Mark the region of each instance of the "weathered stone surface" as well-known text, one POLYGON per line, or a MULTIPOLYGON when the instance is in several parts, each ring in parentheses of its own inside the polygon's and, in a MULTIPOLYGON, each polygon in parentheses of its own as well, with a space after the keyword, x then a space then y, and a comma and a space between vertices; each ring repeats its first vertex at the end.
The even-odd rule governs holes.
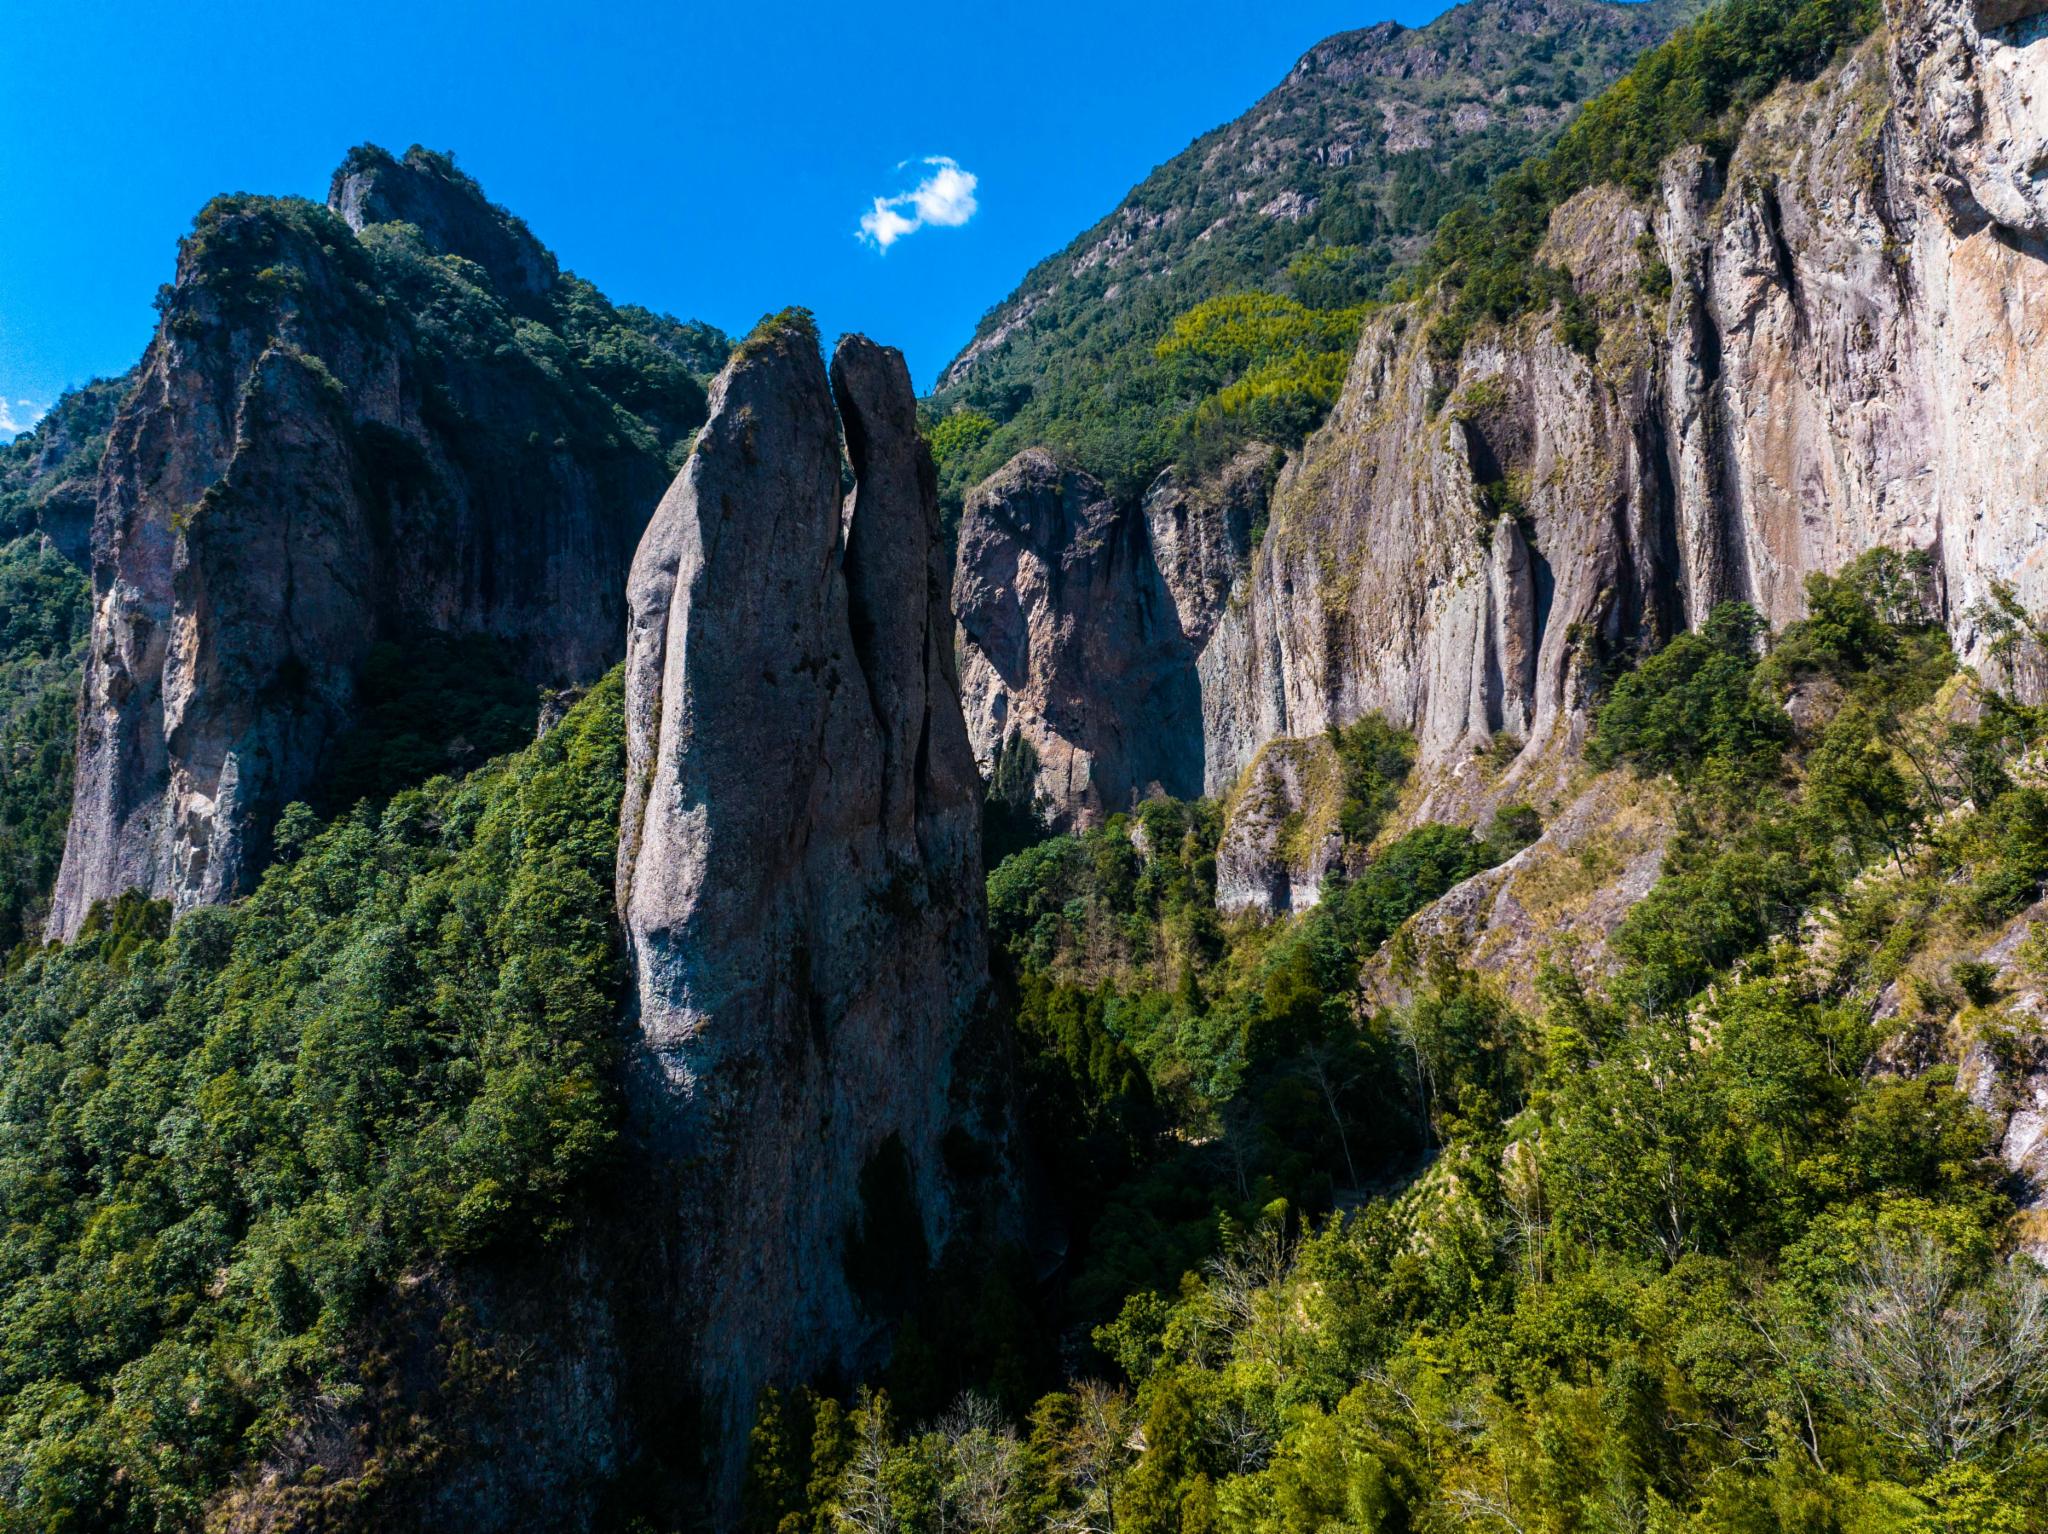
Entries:
POLYGON ((349 725, 357 678, 372 642, 430 631, 497 635, 536 685, 589 681, 617 657, 624 623, 623 573, 668 472, 652 432, 637 443, 620 430, 621 412, 563 357, 550 373, 489 334, 429 335, 412 320, 414 262, 434 262, 436 248, 408 230, 370 220, 399 217, 481 267, 436 267, 441 282, 459 281, 470 328, 486 319, 505 338, 541 327, 507 311, 541 303, 553 260, 443 160, 358 150, 335 182, 348 221, 305 203, 219 199, 185 243, 164 318, 116 420, 99 474, 93 542, 94 622, 81 708, 73 814, 50 922, 52 936, 69 937, 94 901, 136 888, 184 909, 241 893, 267 863, 275 815, 314 782, 329 744, 349 725))
POLYGON ((634 1121, 650 1155, 671 1170, 675 1200, 659 1212, 674 1322, 694 1343, 690 1364, 732 1452, 762 1384, 874 1361, 885 1307, 850 1275, 849 1242, 864 1219, 863 1170, 893 1162, 904 1173, 925 1247, 936 1255, 961 1218, 941 1157, 941 1138, 962 1119, 956 1054, 981 1008, 985 983, 977 778, 951 670, 952 627, 941 584, 934 482, 902 357, 855 336, 839 345, 829 384, 809 322, 787 317, 757 332, 713 386, 711 420, 645 535, 633 568, 627 681, 628 791, 622 822, 619 895, 635 968, 641 1063, 634 1121), (835 393, 856 488, 843 509, 835 393))
POLYGON ((1340 859, 1343 846, 1337 819, 1342 799, 1341 767, 1334 748, 1325 737, 1272 740, 1260 751, 1225 804, 1225 822, 1217 850, 1216 905, 1225 912, 1250 909, 1271 913, 1300 912, 1316 905, 1324 877, 1340 859))
MULTIPOLYGON (((969 496, 963 517, 952 599, 960 624, 960 674, 970 736, 977 758, 986 765, 1011 735, 1021 735, 1038 753, 1040 791, 1059 825, 1093 823, 1156 791, 1187 798, 1201 791, 1200 706, 1193 648, 1182 633, 1174 596, 1158 569, 1142 510, 1117 504, 1091 476, 1064 467, 1050 454, 1034 448, 1019 455, 969 496)), ((1202 565, 1192 551, 1186 569, 1202 565)))
POLYGON ((121 377, 100 379, 65 393, 35 425, 0 456, 0 542, 37 528, 64 558, 82 570, 89 570, 98 467, 115 412, 134 381, 133 373, 121 377))
MULTIPOLYGON (((1983 31, 1969 0, 1895 0, 1887 30, 1813 83, 1784 87, 1755 110, 1723 175, 1696 149, 1674 155, 1648 203, 1597 187, 1556 210, 1544 258, 1567 268, 1603 327, 1596 359, 1571 348, 1547 315, 1475 336, 1448 374, 1426 344, 1433 299, 1381 309, 1365 324, 1341 401, 1278 478, 1265 536, 1221 599, 1217 572, 1234 566, 1166 514, 1148 517, 1148 546, 1127 561, 1162 572, 1198 657, 1204 791, 1226 794, 1265 744, 1379 712, 1417 732, 1424 780, 1451 770, 1503 733, 1525 749, 1509 788, 1579 729, 1598 667, 1699 621, 1717 601, 1746 599, 1778 625, 1801 615, 1804 580, 1882 544, 1934 552, 1942 617, 1968 660, 1987 659, 1978 611, 2000 581, 2036 611, 2048 600, 2048 227, 2048 26, 2036 15, 1983 31), (1642 280, 1646 247, 1673 273, 1669 291, 1642 280)), ((1064 605, 1057 590, 1009 634, 1002 677, 1059 675, 1068 685, 1007 686, 969 666, 969 713, 1007 709, 1001 729, 1070 740, 1042 718, 1055 703, 1067 719, 1112 711, 1092 666, 1046 659, 1071 621, 1128 633, 1137 603, 1064 605)), ((1153 492, 1162 513, 1185 496, 1169 481, 1153 492)), ((1072 774, 1045 780, 1057 803, 1072 774)))
POLYGON ((1673 831, 1672 807, 1660 786, 1617 771, 1584 783, 1547 817, 1541 837, 1506 861, 1466 880, 1411 918, 1397 939, 1368 963, 1362 982, 1367 998, 1378 1004, 1406 1002, 1416 978, 1437 962, 1478 970, 1495 978, 1519 1006, 1537 1009, 1535 982, 1544 962, 1555 962, 1591 980, 1603 976, 1610 963, 1605 942, 1629 911, 1656 884, 1673 831))
POLYGON ((1213 479, 1188 484, 1174 468, 1164 471, 1144 495, 1143 510, 1154 561, 1173 598, 1183 637, 1197 654, 1207 642, 1237 580, 1248 565, 1256 534, 1261 534, 1275 480, 1284 462, 1284 454, 1269 445, 1255 444, 1240 451, 1213 479))
POLYGON ((1997 1153, 2008 1177, 2007 1189, 2019 1211, 2018 1230, 2023 1248, 2037 1260, 2048 1261, 2048 990, 2034 966, 2018 962, 2022 947, 2048 920, 2048 908, 2037 906, 2018 919, 1979 958, 1992 966, 2003 999, 1995 1026, 1973 1029, 1962 1046, 1956 1083, 1999 1128, 1997 1153))
POLYGON ((453 171, 452 165, 415 152, 401 160, 373 145, 354 149, 331 179, 327 205, 359 235, 374 225, 407 224, 419 229, 429 247, 477 264, 489 275, 493 287, 501 297, 529 306, 542 302, 560 274, 556 260, 520 220, 485 202, 471 182, 453 171))

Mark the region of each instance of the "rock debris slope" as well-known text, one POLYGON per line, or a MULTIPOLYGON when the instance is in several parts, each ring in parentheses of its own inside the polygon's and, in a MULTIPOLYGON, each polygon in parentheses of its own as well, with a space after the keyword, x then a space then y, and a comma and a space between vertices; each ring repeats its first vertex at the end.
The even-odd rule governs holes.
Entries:
POLYGON ((671 1283, 710 1410, 739 1433, 763 1382, 804 1377, 871 1355, 883 1318, 959 1223, 941 1146, 962 1113, 957 1055, 980 1009, 985 985, 977 777, 958 703, 932 472, 902 357, 855 336, 839 343, 828 380, 809 320, 792 314, 765 323, 712 387, 710 421, 648 529, 632 568, 627 672, 628 774, 618 889, 636 977, 641 1066, 635 1113, 651 1153, 674 1177, 671 1283), (843 504, 836 401, 855 487, 843 504))

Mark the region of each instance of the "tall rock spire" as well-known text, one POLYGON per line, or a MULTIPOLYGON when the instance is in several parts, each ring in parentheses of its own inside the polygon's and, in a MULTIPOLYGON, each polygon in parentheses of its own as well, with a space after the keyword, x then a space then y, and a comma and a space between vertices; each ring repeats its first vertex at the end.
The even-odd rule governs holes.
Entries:
POLYGON ((829 383, 809 318, 793 311, 764 323, 713 385, 710 421, 644 537, 631 574, 627 683, 628 765, 618 893, 634 962, 640 1057, 634 1113, 640 1138, 673 1175, 668 1244, 700 1389, 734 1442, 762 1384, 861 1361, 957 1223, 940 1143, 962 1114, 956 1060, 986 991, 977 782, 952 673, 952 623, 942 592, 933 476, 901 355, 854 336, 839 344, 829 383), (878 1219, 898 1233, 898 1251, 862 1250, 878 1219), (834 393, 855 485, 844 503, 834 393))

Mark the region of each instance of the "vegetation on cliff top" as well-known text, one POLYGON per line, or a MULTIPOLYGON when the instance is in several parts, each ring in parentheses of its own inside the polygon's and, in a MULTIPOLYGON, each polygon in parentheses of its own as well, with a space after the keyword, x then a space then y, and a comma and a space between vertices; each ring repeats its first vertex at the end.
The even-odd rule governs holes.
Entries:
POLYGON ((1485 193, 1446 216, 1414 274, 1403 279, 1403 291, 1419 293, 1441 281, 1449 301, 1429 332, 1433 350, 1454 361, 1474 327, 1561 305, 1569 338, 1590 350, 1598 336, 1579 309, 1569 276, 1536 258, 1553 209, 1584 188, 1612 182, 1639 194, 1652 190, 1662 161, 1684 145, 1697 144, 1724 161, 1750 108, 1781 83, 1816 76, 1843 47, 1867 35, 1883 17, 1878 0, 1725 0, 1641 58, 1613 85, 1586 104, 1552 149, 1497 178, 1485 193))
MULTIPOLYGON (((1566 274, 1537 259, 1552 209, 1583 188, 1609 182, 1646 192, 1669 153, 1692 142, 1725 159, 1748 109, 1782 81, 1810 78, 1881 19, 1876 0, 1727 0, 1625 66, 1693 8, 1646 7, 1622 25, 1574 15, 1554 40, 1519 37, 1495 59, 1485 9, 1454 9, 1415 36, 1442 33, 1453 77, 1432 73, 1415 110, 1436 111, 1465 89, 1477 100, 1559 102, 1558 81, 1603 83, 1545 153, 1521 160, 1543 137, 1500 111, 1448 161, 1426 149, 1361 151, 1353 137, 1379 142, 1381 124, 1361 127, 1368 99, 1391 115, 1413 91, 1367 69, 1346 88, 1329 83, 1341 70, 1306 65, 1246 118, 1208 137, 1143 183, 1112 218, 1028 275, 1018 293, 992 313, 931 402, 944 485, 953 497, 1027 444, 1051 446, 1129 497, 1170 461, 1207 472, 1250 439, 1292 445, 1320 423, 1341 391, 1364 300, 1421 295, 1440 282, 1447 299, 1429 331, 1438 358, 1454 361, 1476 325, 1559 307, 1566 340, 1590 353, 1600 338, 1566 274), (1292 182, 1261 205, 1263 225, 1247 218, 1242 179, 1268 163, 1246 148, 1280 138, 1284 121, 1297 139, 1342 138, 1343 153, 1315 159, 1295 144, 1292 182), (1214 331, 1218 308, 1266 322, 1254 345, 1217 352, 1184 338, 1214 331), (1425 185, 1409 186, 1411 168, 1430 167, 1425 185)), ((1370 56, 1403 42, 1367 32, 1325 45, 1370 56)))
MULTIPOLYGON (((1042 444, 1070 458, 1121 494, 1135 494, 1165 464, 1208 441, 1215 457, 1224 421, 1189 419, 1223 384, 1164 365, 1153 353, 1178 318, 1205 301, 1253 291, 1281 295, 1314 310, 1343 310, 1378 295, 1445 214, 1543 142, 1573 112, 1695 8, 1685 0, 1653 0, 1649 5, 1484 3, 1460 6, 1415 31, 1388 24, 1326 40, 1249 113, 1199 139, 1136 186, 1114 213, 1028 273, 1010 299, 991 310, 932 398, 935 421, 961 409, 994 425, 971 449, 942 457, 943 492, 952 501, 1023 447, 1042 444)), ((1327 390, 1319 376, 1264 391, 1284 401, 1275 432, 1292 427, 1304 398, 1327 390)), ((1240 399, 1211 413, 1228 415, 1252 402, 1240 399)))

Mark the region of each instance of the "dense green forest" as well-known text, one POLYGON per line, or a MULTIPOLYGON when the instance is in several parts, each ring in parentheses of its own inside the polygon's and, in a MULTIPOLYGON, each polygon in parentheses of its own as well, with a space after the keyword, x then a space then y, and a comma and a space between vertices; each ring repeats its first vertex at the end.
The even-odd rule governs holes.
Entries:
MULTIPOLYGON (((1047 1288, 1002 1254, 950 1254, 903 1334, 890 1370, 857 1391, 770 1394, 754 1429, 746 1519, 762 1529, 1639 1529, 2027 1530, 2045 1510, 2038 1408, 2048 1384, 2048 1291, 2012 1250, 2010 1208, 1987 1159, 1990 1131, 1941 1064, 1888 1068, 1899 1041, 1947 1020, 2003 1048, 1997 972, 1962 959, 2039 896, 2048 871, 2048 799, 2036 777, 2048 720, 1961 673, 1925 606, 1925 562, 1881 554, 1809 587, 1810 617, 1775 636, 1733 605, 1615 681, 1596 719, 1588 770, 1662 777, 1677 797, 1681 830, 1658 886, 1617 931, 1604 979, 1555 965, 1526 1013, 1489 979, 1405 943, 1410 1002, 1363 1009, 1356 977, 1416 908, 1534 835, 1533 812, 1509 807, 1488 834, 1394 820, 1413 748, 1372 717, 1336 734, 1347 857, 1313 912, 1290 921, 1218 916, 1213 901, 1219 806, 1156 800, 1080 836, 1045 836, 1016 769, 998 779, 989 823, 1020 844, 989 875, 990 926, 1030 1139, 1071 1234, 1067 1264, 1047 1288)), ((609 906, 623 730, 616 676, 517 756, 319 821, 296 808, 279 834, 283 858, 248 901, 180 920, 137 898, 98 910, 77 943, 30 956, 1 996, 0 1463, 23 1527, 182 1527, 322 1389, 353 1391, 359 1330, 405 1273, 561 1239, 604 1174, 617 1126, 618 968, 609 906)))
POLYGON ((623 764, 622 689, 615 673, 537 745, 457 781, 442 777, 320 824, 303 805, 288 810, 277 835, 281 858, 248 900, 169 921, 167 906, 132 896, 96 909, 76 942, 28 956, 0 995, 0 1482, 7 1490, 0 1528, 149 1530, 191 1527, 234 1470, 260 1457, 321 1393, 352 1400, 364 1386, 363 1326, 403 1277, 430 1263, 469 1260, 559 1239, 616 1134, 620 974, 610 908, 623 764))
MULTIPOLYGON (((2035 776, 2048 713, 2015 705, 1960 672, 1925 607, 1926 564, 1883 553, 1809 587, 1810 617, 1769 640, 1748 609, 1732 605, 1616 682, 1595 723, 1594 762, 1671 783, 1681 826, 1659 884, 1613 936, 1613 972, 1589 981, 1561 962, 1544 971, 1534 1012, 1446 957, 1411 951, 1413 1002, 1360 1014, 1357 965, 1420 902, 1509 849, 1439 826, 1407 832, 1297 922, 1219 921, 1205 898, 1215 809, 1153 802, 1138 819, 1013 853, 990 875, 991 923, 1013 986, 1035 1120, 1077 1227, 1074 1266, 1057 1323, 1073 1329, 1068 1381, 1029 1400, 1006 1378, 942 1402, 915 1369, 841 1397, 802 1392, 766 1399, 754 1439, 749 1526, 764 1530, 1421 1530, 1862 1529, 2020 1532, 2048 1515, 2048 1279, 2012 1251, 2010 1208, 1987 1159, 1991 1132, 1944 1067, 1887 1068, 1887 1050, 1956 1012, 1969 1036, 2004 1038, 1995 973, 1958 958, 2039 897, 2048 869, 2048 797, 2035 776)), ((1347 741, 1347 818, 1367 834, 1403 754, 1370 724, 1347 741)), ((2024 963, 2048 974, 2048 948, 2035 941, 2024 963)))
MULTIPOLYGON (((1935 618, 1928 561, 1884 551, 1807 585, 1807 617, 1776 633, 1737 603, 1602 684, 1579 780, 1654 779, 1676 808, 1661 877, 1597 954, 1553 952, 1527 997, 1418 936, 1413 914, 1541 833, 1537 807, 1503 804, 1480 827, 1410 821, 1414 742, 1377 716, 1332 732, 1342 852, 1312 911, 1279 920, 1217 911, 1222 804, 1157 798, 1078 835, 1049 834, 1021 743, 997 759, 985 805, 989 951, 1033 1192, 1065 1237, 1057 1263, 858 1233, 852 1254, 908 1297, 886 1370, 762 1395, 749 1444, 742 1523, 753 1534, 1003 1531, 1499 1534, 2025 1534, 2048 1526, 2048 1280, 2024 1254, 1989 1120, 1956 1085, 1959 1053, 2023 1065, 2008 977, 2048 978, 2048 939, 2038 927, 2001 970, 1980 957, 2048 884, 2048 718, 1960 666, 1935 618), (1400 999, 1368 1002, 1367 966, 1392 974, 1400 999)), ((563 1248, 618 1182, 624 987, 611 888, 624 769, 623 687, 615 673, 534 741, 531 698, 487 642, 414 635, 379 646, 316 802, 285 811, 275 864, 247 900, 183 917, 134 895, 97 908, 68 947, 28 942, 61 845, 86 583, 34 526, 38 442, 23 438, 0 469, 0 1044, 0 1530, 187 1530, 322 1403, 360 1404, 384 1364, 365 1343, 408 1282, 563 1248)), ((1422 159, 1388 161, 1370 203, 1316 180, 1314 215, 1237 233, 1109 308, 1107 272, 1056 284, 1044 334, 940 396, 930 436, 951 494, 1026 441, 1051 441, 1128 492, 1174 457, 1205 468, 1248 437, 1296 440, 1334 399, 1356 330, 1426 228, 1529 145, 1495 134, 1432 179, 1422 159)), ((1571 301, 1534 255, 1550 209, 1598 179, 1642 190, 1661 155, 1687 141, 1717 149, 1765 89, 1812 73, 1875 21, 1861 0, 1733 0, 1646 57, 1544 154, 1444 220, 1411 283, 1446 295, 1431 339, 1449 357, 1474 327, 1571 301)), ((336 241, 345 277, 401 299, 431 367, 500 354, 558 384, 565 420, 677 462, 724 339, 561 282, 544 323, 516 314, 402 226, 352 242, 324 209, 283 201, 260 229, 217 217, 216 281, 251 303, 280 280, 269 239, 336 241)), ((1618 70, 1624 40, 1587 31, 1488 85, 1561 106, 1618 70)), ((1139 210, 1208 207, 1187 156, 1134 193, 1139 210)), ((2045 636, 2003 592, 1980 619, 2005 644, 2045 636)))
POLYGON ((91 595, 88 575, 62 551, 43 525, 47 518, 82 544, 92 513, 91 487, 115 410, 133 380, 100 380, 64 395, 37 425, 0 450, 0 955, 38 930, 61 857, 70 804, 77 693, 90 622, 91 595))

